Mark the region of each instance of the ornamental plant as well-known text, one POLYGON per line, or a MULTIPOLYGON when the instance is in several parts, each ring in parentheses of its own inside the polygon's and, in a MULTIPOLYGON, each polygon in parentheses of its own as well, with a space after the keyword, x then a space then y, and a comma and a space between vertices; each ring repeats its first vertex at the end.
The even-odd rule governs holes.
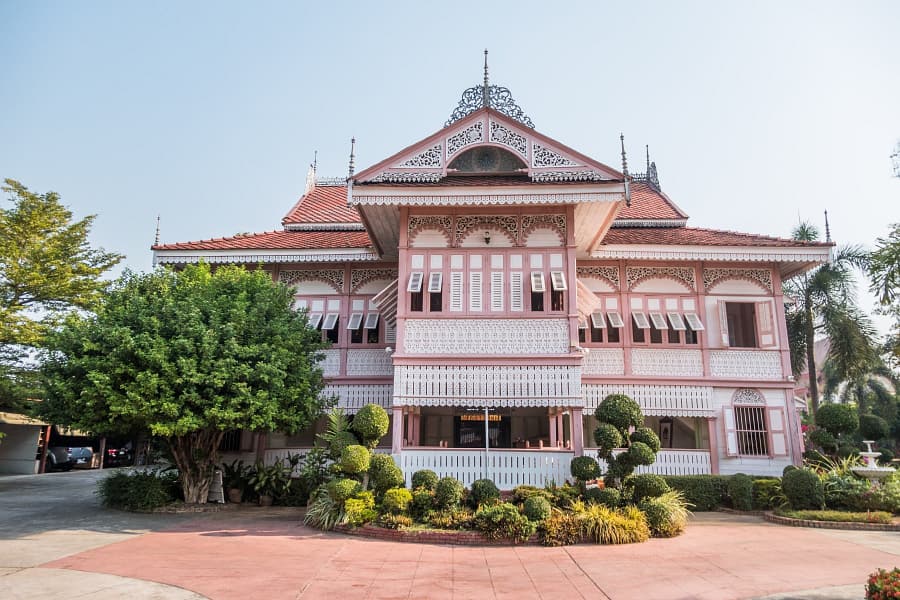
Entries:
POLYGON ((492 504, 499 500, 500 494, 499 490, 492 480, 488 479, 479 479, 472 483, 468 497, 468 501, 471 506, 476 509, 483 504, 492 504))
POLYGON ((452 477, 444 477, 438 481, 435 487, 435 503, 438 508, 443 510, 457 507, 462 500, 464 492, 464 486, 456 479, 452 477))
POLYGON ((652 430, 643 426, 643 415, 637 402, 623 394, 611 394, 602 401, 595 411, 595 416, 600 423, 594 432, 594 438, 598 448, 598 457, 606 462, 608 466, 606 477, 609 487, 620 487, 623 480, 639 466, 654 464, 660 445, 659 438, 652 430), (625 448, 624 452, 614 455, 614 450, 625 448))
POLYGON ((380 440, 386 435, 389 427, 389 418, 385 410, 381 406, 374 404, 368 404, 360 409, 353 418, 350 427, 362 444, 371 450, 375 448, 380 440))
POLYGON ((411 481, 413 489, 423 488, 434 491, 439 479, 436 473, 432 470, 424 469, 425 470, 416 471, 412 476, 411 481))
POLYGON ((895 568, 890 571, 879 569, 869 576, 866 587, 866 600, 891 600, 900 597, 900 568, 895 568))
POLYGON ((386 491, 383 498, 382 505, 385 511, 392 514, 398 514, 405 513, 413 499, 410 491, 404 488, 392 488, 386 491))

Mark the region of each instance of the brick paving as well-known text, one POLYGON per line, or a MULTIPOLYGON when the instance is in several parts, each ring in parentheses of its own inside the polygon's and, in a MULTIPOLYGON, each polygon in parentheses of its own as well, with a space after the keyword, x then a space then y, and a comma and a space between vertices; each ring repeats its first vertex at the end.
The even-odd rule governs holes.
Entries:
POLYGON ((619 546, 578 545, 556 549, 534 546, 472 547, 401 543, 318 532, 299 525, 296 512, 251 510, 204 516, 157 531, 46 563, 41 567, 102 573, 169 584, 213 599, 250 598, 284 599, 453 598, 566 598, 660 598, 750 598, 783 592, 857 584, 860 598, 866 575, 878 567, 891 568, 900 564, 900 535, 888 532, 832 532, 775 525, 754 517, 701 513, 695 517, 685 534, 675 539, 655 539, 643 544, 619 546))

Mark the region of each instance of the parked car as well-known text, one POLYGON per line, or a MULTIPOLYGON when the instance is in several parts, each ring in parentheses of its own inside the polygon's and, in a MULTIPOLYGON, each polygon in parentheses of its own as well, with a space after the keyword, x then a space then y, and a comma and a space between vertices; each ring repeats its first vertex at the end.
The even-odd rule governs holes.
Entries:
POLYGON ((45 461, 45 472, 55 471, 53 470, 70 471, 73 467, 84 468, 91 468, 92 464, 93 452, 92 447, 73 447, 51 446, 48 449, 45 461))
POLYGON ((106 452, 106 456, 104 462, 104 467, 114 467, 129 466, 133 464, 134 459, 132 445, 129 441, 125 446, 117 448, 113 447, 107 447, 106 452))

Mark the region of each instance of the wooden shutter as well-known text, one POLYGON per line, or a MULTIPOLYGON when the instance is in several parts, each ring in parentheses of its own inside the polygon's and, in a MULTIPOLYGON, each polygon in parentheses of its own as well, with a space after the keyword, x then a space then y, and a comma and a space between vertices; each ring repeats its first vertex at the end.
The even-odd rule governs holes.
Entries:
POLYGON ((482 297, 482 272, 470 272, 469 277, 469 311, 479 312, 483 310, 482 297))
POLYGON ((424 273, 420 271, 415 271, 410 274, 410 277, 408 283, 407 291, 412 293, 416 293, 421 292, 424 273))
POLYGON ((504 305, 503 272, 495 271, 491 273, 491 289, 490 293, 491 303, 491 311, 498 312, 502 312, 504 305))
POLYGON ((520 271, 510 272, 510 294, 509 307, 510 311, 520 312, 524 310, 523 287, 523 273, 520 271))
POLYGON ((442 290, 442 272, 431 272, 429 277, 428 290, 429 293, 440 293, 442 290))
POLYGON ((776 456, 781 457, 789 455, 789 446, 787 432, 787 426, 783 407, 770 407, 766 409, 768 425, 767 427, 769 436, 769 450, 772 456, 776 456))
POLYGON ((729 347, 730 345, 728 325, 727 314, 727 303, 723 300, 718 300, 718 305, 720 333, 721 342, 723 347, 729 347))
POLYGON ((723 407, 723 417, 725 449, 727 456, 738 456, 739 452, 734 411, 732 407, 723 407))
POLYGON ((756 318, 758 339, 760 348, 774 348, 777 344, 777 340, 775 330, 775 322, 772 312, 772 303, 768 301, 756 302, 756 318))
POLYGON ((347 329, 351 330, 355 330, 359 329, 362 322, 363 317, 363 313, 351 313, 350 317, 348 321, 347 329))
POLYGON ((449 310, 453 312, 460 312, 464 310, 463 301, 463 272, 459 271, 450 272, 450 291, 449 310))

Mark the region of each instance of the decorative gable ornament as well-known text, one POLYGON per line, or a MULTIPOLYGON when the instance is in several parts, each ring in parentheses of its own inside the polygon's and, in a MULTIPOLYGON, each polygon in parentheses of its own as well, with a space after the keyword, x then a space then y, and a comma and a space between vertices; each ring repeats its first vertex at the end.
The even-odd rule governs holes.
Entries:
POLYGON ((479 85, 466 89, 463 93, 459 103, 452 113, 449 119, 445 122, 444 127, 448 127, 454 123, 462 119, 473 112, 485 107, 489 107, 506 116, 534 130, 534 124, 530 118, 515 101, 512 96, 511 91, 507 88, 494 85, 479 85))

